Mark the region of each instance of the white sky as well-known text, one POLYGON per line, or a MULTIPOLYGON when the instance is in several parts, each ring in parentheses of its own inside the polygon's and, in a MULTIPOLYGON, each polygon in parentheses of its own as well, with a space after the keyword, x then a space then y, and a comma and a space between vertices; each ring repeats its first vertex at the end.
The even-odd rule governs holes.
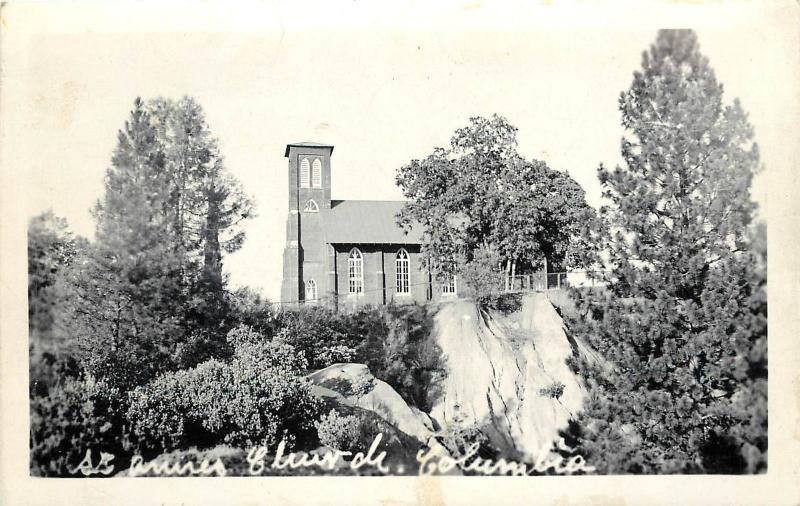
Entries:
MULTIPOLYGON (((135 97, 194 95, 204 108, 213 133, 218 137, 228 166, 256 201, 258 217, 247 224, 248 238, 242 250, 224 260, 233 285, 250 285, 277 301, 287 212, 285 143, 303 140, 332 143, 333 198, 400 199, 393 177, 398 166, 447 144, 451 133, 474 115, 502 114, 518 127, 519 151, 567 172, 585 188, 590 203, 597 206, 601 192, 595 173, 599 163, 617 164, 621 131, 617 100, 640 65, 641 54, 655 38, 657 26, 695 26, 702 48, 725 87, 725 101, 739 96, 754 125, 766 171, 756 183, 756 199, 765 204, 769 177, 793 172, 798 104, 798 38, 795 9, 738 4, 669 7, 656 2, 618 3, 612 8, 568 7, 557 11, 547 5, 446 3, 436 9, 413 3, 380 9, 350 2, 316 5, 261 2, 241 11, 212 3, 163 7, 144 2, 135 10, 105 8, 93 3, 4 10, 3 168, 13 172, 26 218, 49 208, 68 219, 71 229, 90 237, 95 226, 88 210, 102 194, 102 179, 116 141, 116 133, 126 119, 135 97), (635 6, 627 18, 618 14, 635 6)), ((772 194, 790 191, 773 187, 772 194)))

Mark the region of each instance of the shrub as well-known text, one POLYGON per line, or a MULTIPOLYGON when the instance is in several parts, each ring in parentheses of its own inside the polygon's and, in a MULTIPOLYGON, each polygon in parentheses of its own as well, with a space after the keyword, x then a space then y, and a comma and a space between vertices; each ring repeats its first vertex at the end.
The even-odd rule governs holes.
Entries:
POLYGON ((80 374, 79 364, 69 352, 55 347, 47 347, 31 343, 29 347, 29 395, 34 396, 48 396, 49 389, 68 379, 77 379, 80 374))
POLYGON ((539 396, 547 397, 555 399, 559 399, 563 394, 565 386, 562 382, 556 381, 546 387, 539 390, 539 396))
POLYGON ((60 384, 50 388, 48 395, 32 397, 30 406, 31 414, 30 446, 31 450, 31 474, 39 476, 72 476, 72 472, 83 459, 88 449, 95 455, 104 452, 115 454, 116 458, 112 463, 119 469, 123 459, 126 442, 119 390, 90 377, 82 379, 67 379, 60 384))
POLYGON ((321 417, 320 421, 315 423, 320 443, 333 449, 344 451, 353 451, 359 449, 359 438, 360 434, 359 429, 360 421, 358 417, 353 415, 340 415, 335 409, 331 409, 329 413, 321 417))
POLYGON ((501 260, 500 256, 495 252, 482 247, 476 251, 472 260, 460 266, 458 270, 459 290, 461 295, 478 300, 483 297, 489 297, 499 294, 504 281, 504 273, 498 270, 497 267, 501 260))
MULTIPOLYGON (((465 423, 465 417, 458 412, 451 421, 439 434, 439 438, 442 444, 454 459, 466 459, 462 465, 466 466, 477 458, 495 460, 499 452, 489 444, 488 437, 482 432, 477 424, 473 423, 469 424, 465 423), (474 444, 478 444, 478 451, 469 458, 467 455, 474 444)), ((475 474, 471 472, 468 474, 475 474)))
POLYGON ((487 310, 495 310, 507 314, 519 311, 522 306, 523 293, 519 292, 514 292, 510 293, 498 293, 489 295, 485 295, 478 298, 478 302, 482 309, 487 310))
POLYGON ((431 336, 433 321, 432 315, 426 307, 414 305, 388 306, 383 313, 384 323, 382 327, 375 327, 376 332, 368 336, 358 349, 357 360, 366 364, 375 377, 388 383, 410 404, 426 412, 430 410, 432 400, 438 395, 439 381, 445 373, 441 349, 436 344, 431 336))
POLYGON ((233 292, 228 294, 228 304, 229 312, 228 319, 235 325, 244 325, 254 330, 267 337, 272 337, 277 333, 280 322, 275 311, 269 301, 262 297, 251 289, 247 288, 240 288, 233 292))
POLYGON ((296 311, 286 311, 280 315, 280 329, 277 335, 293 346, 299 354, 303 356, 311 369, 319 369, 324 368, 334 363, 351 359, 355 354, 355 345, 357 341, 347 330, 346 316, 342 316, 331 310, 323 307, 307 307, 296 311))
POLYGON ((130 392, 130 407, 127 414, 138 449, 144 453, 159 453, 193 445, 205 447, 221 444, 247 447, 257 445, 272 446, 282 439, 291 444, 297 439, 305 441, 314 437, 313 422, 318 414, 318 401, 311 395, 309 383, 299 375, 306 362, 290 345, 278 339, 266 342, 261 335, 240 326, 229 333, 229 340, 235 351, 233 359, 228 363, 210 360, 192 369, 163 374, 147 385, 130 392))

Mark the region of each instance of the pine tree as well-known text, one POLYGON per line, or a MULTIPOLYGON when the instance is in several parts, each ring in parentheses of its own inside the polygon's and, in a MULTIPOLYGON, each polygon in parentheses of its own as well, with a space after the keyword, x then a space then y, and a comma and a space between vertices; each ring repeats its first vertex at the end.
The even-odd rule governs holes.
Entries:
POLYGON ((125 386, 141 383, 158 372, 190 365, 226 352, 224 336, 227 329, 222 254, 240 247, 243 237, 236 224, 249 215, 251 206, 234 179, 225 172, 223 162, 198 104, 187 97, 177 102, 157 98, 148 104, 137 98, 129 121, 122 130, 105 179, 105 194, 94 210, 97 226, 95 241, 88 255, 73 266, 71 280, 74 296, 69 305, 73 318, 72 331, 83 349, 82 355, 87 371, 125 386))
POLYGON ((181 258, 184 265, 182 277, 187 293, 186 311, 193 330, 190 337, 184 344, 184 354, 194 362, 222 352, 220 346, 225 346, 224 336, 231 324, 226 317, 229 307, 222 268, 223 253, 230 253, 240 249, 245 236, 238 224, 253 215, 253 203, 244 193, 238 181, 227 172, 217 141, 212 135, 201 106, 191 97, 184 97, 177 101, 161 98, 151 101, 150 107, 157 119, 158 134, 166 147, 166 170, 171 176, 172 182, 169 205, 173 212, 177 241, 174 245, 175 254, 181 258))
POLYGON ((58 288, 58 279, 61 272, 71 264, 78 252, 80 240, 69 231, 66 220, 57 216, 50 210, 31 218, 29 222, 27 234, 28 246, 28 323, 31 342, 47 342, 53 339, 57 324, 57 314, 56 307, 61 297, 58 288))
POLYGON ((629 90, 621 94, 619 105, 626 134, 620 146, 625 165, 610 171, 601 166, 598 174, 612 205, 600 211, 609 231, 606 241, 610 269, 607 290, 583 297, 584 319, 572 322, 572 331, 587 337, 608 360, 608 367, 583 365, 591 390, 591 399, 583 416, 582 449, 591 462, 607 472, 736 472, 761 470, 766 462, 766 326, 765 277, 756 269, 759 261, 750 236, 754 206, 748 190, 759 160, 752 129, 737 99, 730 106, 722 103, 723 90, 706 58, 700 54, 696 34, 687 30, 662 30, 642 61, 629 90))

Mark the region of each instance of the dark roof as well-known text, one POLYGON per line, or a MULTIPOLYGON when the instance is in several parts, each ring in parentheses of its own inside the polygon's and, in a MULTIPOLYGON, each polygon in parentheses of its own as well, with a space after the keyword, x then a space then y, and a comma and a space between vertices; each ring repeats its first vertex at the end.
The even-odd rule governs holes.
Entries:
POLYGON ((347 200, 331 200, 331 210, 324 214, 325 218, 324 226, 326 237, 326 242, 330 243, 395 244, 420 244, 422 237, 422 228, 418 225, 412 227, 407 235, 398 225, 396 217, 406 202, 400 201, 347 200))
POLYGON ((303 142, 290 143, 286 145, 285 153, 284 157, 288 157, 290 148, 293 147, 309 147, 326 148, 330 148, 332 153, 334 146, 332 145, 320 143, 312 142, 307 142, 305 141, 303 142))

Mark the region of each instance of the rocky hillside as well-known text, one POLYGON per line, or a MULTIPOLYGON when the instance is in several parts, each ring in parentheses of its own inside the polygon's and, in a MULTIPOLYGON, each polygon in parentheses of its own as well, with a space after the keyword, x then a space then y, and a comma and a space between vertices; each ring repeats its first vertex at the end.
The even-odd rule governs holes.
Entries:
POLYGON ((566 336, 561 318, 544 293, 532 293, 524 296, 518 312, 483 311, 472 301, 459 301, 442 305, 437 313, 431 338, 441 348, 447 372, 441 384, 430 386, 435 399, 430 413, 423 413, 410 406, 387 384, 374 378, 365 366, 358 364, 337 364, 310 375, 319 396, 347 407, 356 407, 373 412, 401 431, 427 446, 438 444, 433 436, 440 431, 456 426, 477 428, 506 459, 531 461, 542 451, 547 452, 572 416, 582 408, 585 392, 579 380, 565 363, 573 353, 593 357, 593 351, 566 336))

